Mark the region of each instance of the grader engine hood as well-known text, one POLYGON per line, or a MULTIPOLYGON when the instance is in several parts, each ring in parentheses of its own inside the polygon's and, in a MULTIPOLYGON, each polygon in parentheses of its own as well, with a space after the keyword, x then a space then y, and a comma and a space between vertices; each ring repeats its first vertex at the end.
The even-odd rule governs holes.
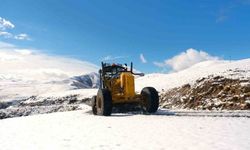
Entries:
POLYGON ((120 79, 120 83, 121 87, 123 90, 124 97, 128 98, 129 97, 134 97, 135 95, 135 89, 134 80, 134 76, 129 72, 123 72, 122 74, 121 72, 120 79))

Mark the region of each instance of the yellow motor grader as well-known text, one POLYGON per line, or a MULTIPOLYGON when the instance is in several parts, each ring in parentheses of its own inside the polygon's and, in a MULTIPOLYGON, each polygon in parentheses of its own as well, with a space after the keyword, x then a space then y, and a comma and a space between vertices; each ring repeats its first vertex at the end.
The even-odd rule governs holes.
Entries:
POLYGON ((158 93, 155 88, 151 87, 146 87, 142 89, 140 94, 135 93, 135 81, 134 76, 136 75, 143 76, 143 73, 133 73, 133 63, 128 71, 127 65, 103 63, 102 61, 102 67, 99 71, 100 77, 100 87, 98 91, 96 96, 93 96, 92 101, 92 111, 94 115, 110 116, 112 112, 112 107, 117 104, 121 105, 122 104, 135 103, 140 104, 143 111, 147 113, 153 113, 157 111, 159 104, 159 98, 158 93))

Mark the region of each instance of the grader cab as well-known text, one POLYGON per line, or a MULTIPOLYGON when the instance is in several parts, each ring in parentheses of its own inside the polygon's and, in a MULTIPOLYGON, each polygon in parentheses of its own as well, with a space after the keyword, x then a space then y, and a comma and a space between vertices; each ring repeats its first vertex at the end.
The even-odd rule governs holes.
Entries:
POLYGON ((116 104, 121 104, 134 103, 142 105, 142 111, 149 113, 153 113, 157 111, 159 104, 159 99, 158 92, 152 87, 147 87, 143 88, 140 94, 135 93, 135 81, 134 76, 136 75, 143 76, 143 73, 133 73, 133 64, 132 62, 129 71, 127 65, 128 64, 123 65, 119 64, 110 64, 102 62, 102 67, 99 72, 100 76, 100 87, 98 91, 96 96, 93 96, 92 101, 92 110, 94 115, 110 116, 112 112, 112 108, 116 106, 116 104))

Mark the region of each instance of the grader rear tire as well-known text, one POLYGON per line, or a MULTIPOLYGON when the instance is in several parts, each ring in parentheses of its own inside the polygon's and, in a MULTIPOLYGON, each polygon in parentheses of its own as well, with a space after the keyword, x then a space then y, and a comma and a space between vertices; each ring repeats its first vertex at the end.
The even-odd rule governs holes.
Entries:
POLYGON ((92 111, 94 115, 97 115, 96 100, 96 97, 98 96, 93 96, 91 100, 92 111))
POLYGON ((147 87, 143 88, 141 92, 142 100, 142 108, 144 112, 150 113, 154 113, 158 110, 159 104, 159 98, 158 93, 155 88, 151 87, 147 87))
POLYGON ((97 95, 96 99, 96 103, 97 115, 106 116, 110 116, 112 112, 112 97, 110 91, 107 89, 99 89, 97 95))

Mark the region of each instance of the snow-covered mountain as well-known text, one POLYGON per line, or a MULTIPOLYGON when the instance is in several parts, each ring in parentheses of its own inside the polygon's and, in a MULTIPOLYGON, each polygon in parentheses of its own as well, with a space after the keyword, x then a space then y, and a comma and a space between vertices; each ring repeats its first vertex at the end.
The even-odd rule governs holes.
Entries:
MULTIPOLYGON (((62 97, 67 95, 67 94, 71 95, 72 94, 86 94, 86 92, 81 90, 85 89, 89 89, 98 88, 99 86, 99 75, 94 72, 86 74, 77 76, 74 76, 67 79, 58 79, 54 80, 53 77, 50 81, 46 80, 47 81, 39 80, 26 80, 18 76, 10 76, 2 74, 0 77, 0 96, 1 100, 15 100, 24 99, 31 96, 44 96, 42 97, 51 96, 55 96, 62 97)), ((97 90, 88 90, 90 91, 94 91, 94 93, 90 94, 91 97, 95 92, 97 90)))
POLYGON ((94 72, 80 76, 75 76, 69 79, 71 80, 69 80, 71 83, 71 87, 72 85, 75 89, 90 88, 98 88, 100 85, 100 81, 99 74, 94 72))
POLYGON ((90 88, 98 86, 98 82, 95 76, 95 74, 91 73, 97 71, 99 67, 92 63, 68 57, 62 56, 57 56, 44 53, 41 51, 30 49, 22 49, 10 44, 0 42, 0 100, 18 100, 26 98, 32 96, 37 96, 60 95, 69 94, 69 92, 79 92, 79 90, 72 91, 75 89, 84 88, 90 88), (90 75, 86 75, 90 73, 90 75))
POLYGON ((52 81, 48 82, 50 84, 67 85, 70 90, 82 89, 91 88, 98 88, 100 84, 99 75, 99 74, 95 72, 92 72, 87 74, 76 76, 74 76, 67 79, 61 80, 52 81))
POLYGON ((244 59, 242 60, 232 61, 218 60, 214 60, 201 62, 196 64, 191 67, 181 71, 167 74, 157 73, 149 74, 143 77, 138 78, 136 81, 136 90, 139 91, 144 87, 148 86, 152 86, 154 87, 159 91, 167 90, 173 88, 181 86, 188 83, 190 84, 194 84, 197 79, 211 75, 223 76, 229 78, 245 78, 249 79, 250 77, 250 59, 244 59))

